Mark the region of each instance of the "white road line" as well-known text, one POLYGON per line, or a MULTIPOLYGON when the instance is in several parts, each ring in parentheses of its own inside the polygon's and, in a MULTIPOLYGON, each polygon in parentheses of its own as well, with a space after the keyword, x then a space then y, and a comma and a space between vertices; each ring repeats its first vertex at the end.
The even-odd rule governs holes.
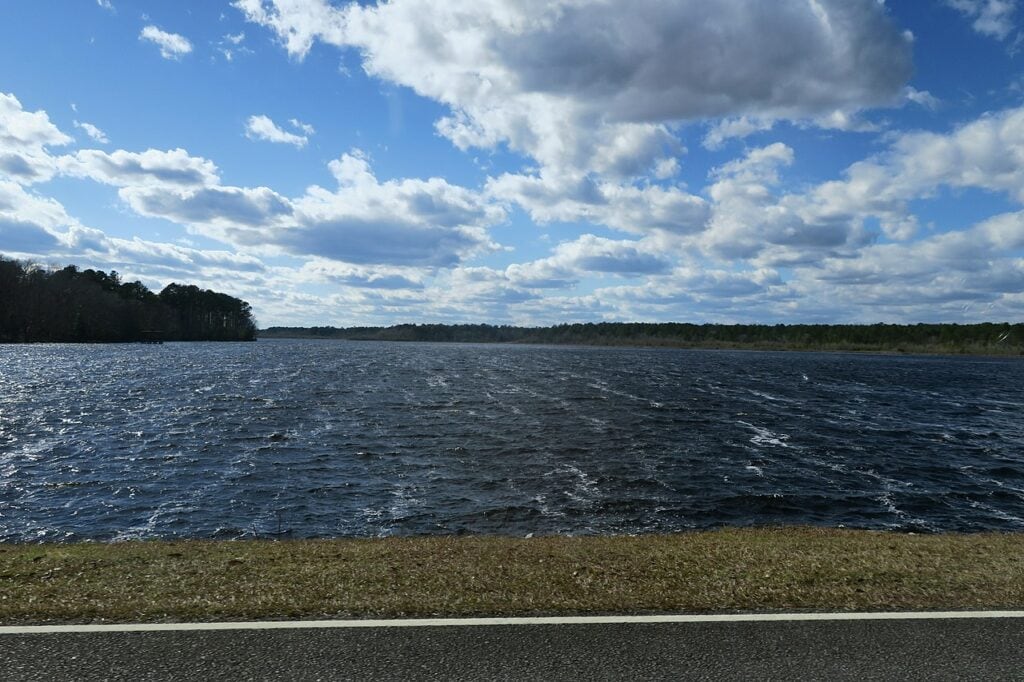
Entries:
POLYGON ((687 623, 797 621, 915 620, 960 619, 1024 618, 1024 611, 948 611, 939 612, 783 613, 697 615, 584 616, 552 617, 433 618, 381 620, 332 620, 178 623, 98 624, 23 626, 0 626, 0 635, 11 634, 197 631, 358 628, 536 625, 687 623))

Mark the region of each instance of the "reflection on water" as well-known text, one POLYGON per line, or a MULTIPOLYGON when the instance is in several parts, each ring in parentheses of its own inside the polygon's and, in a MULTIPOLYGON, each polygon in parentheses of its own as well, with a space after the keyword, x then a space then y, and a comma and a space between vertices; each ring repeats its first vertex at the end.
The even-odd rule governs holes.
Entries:
POLYGON ((0 540, 36 541, 151 537, 336 536, 441 533, 633 533, 731 525, 799 523, 927 530, 1024 529, 1024 362, 1012 359, 897 357, 862 355, 260 340, 257 344, 166 344, 162 346, 0 346, 0 540))

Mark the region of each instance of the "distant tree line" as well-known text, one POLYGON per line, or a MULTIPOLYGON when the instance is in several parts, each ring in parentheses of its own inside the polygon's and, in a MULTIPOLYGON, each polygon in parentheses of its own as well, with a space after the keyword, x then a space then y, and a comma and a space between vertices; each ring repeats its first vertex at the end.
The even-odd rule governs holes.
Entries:
POLYGON ((117 272, 88 269, 82 270, 72 264, 59 270, 47 269, 0 256, 0 342, 117 342, 151 340, 185 340, 246 341, 255 340, 257 327, 249 303, 225 294, 199 288, 193 285, 170 284, 157 295, 139 281, 123 283, 117 272))
POLYGON ((388 327, 272 327, 258 332, 264 338, 313 338, 363 340, 441 342, 571 344, 582 345, 783 350, 835 350, 925 353, 1024 354, 1024 324, 996 323, 966 324, 914 324, 830 325, 814 324, 740 325, 665 323, 586 323, 539 327, 478 325, 406 324, 388 327))

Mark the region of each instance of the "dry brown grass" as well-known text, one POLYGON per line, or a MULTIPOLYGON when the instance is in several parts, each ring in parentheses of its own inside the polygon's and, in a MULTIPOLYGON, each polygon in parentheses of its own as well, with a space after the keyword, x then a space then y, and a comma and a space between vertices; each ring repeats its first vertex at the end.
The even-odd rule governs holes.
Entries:
POLYGON ((785 528, 781 529, 724 529, 718 531, 632 537, 546 537, 527 539, 492 537, 429 537, 362 540, 205 542, 199 541, 56 545, 0 545, 0 623, 215 620, 345 617, 417 617, 438 616, 812 610, 866 610, 1024 608, 1024 534, 914 535, 844 530, 785 528))

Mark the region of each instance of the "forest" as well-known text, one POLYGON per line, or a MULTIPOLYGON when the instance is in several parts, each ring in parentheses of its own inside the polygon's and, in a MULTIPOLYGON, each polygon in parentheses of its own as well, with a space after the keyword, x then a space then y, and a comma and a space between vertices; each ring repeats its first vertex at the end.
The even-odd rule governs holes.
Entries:
POLYGON ((157 294, 139 282, 122 282, 116 271, 106 272, 69 265, 61 269, 45 268, 0 256, 0 342, 12 343, 35 342, 121 342, 144 341, 255 341, 257 326, 248 303, 228 295, 190 285, 171 283, 157 294))
POLYGON ((996 323, 966 324, 890 324, 850 325, 841 324, 741 325, 668 323, 605 323, 564 324, 548 327, 526 327, 478 325, 406 324, 388 327, 272 327, 258 332, 261 338, 309 338, 394 341, 555 344, 729 349, 845 351, 1012 355, 1024 355, 1024 324, 996 323))

